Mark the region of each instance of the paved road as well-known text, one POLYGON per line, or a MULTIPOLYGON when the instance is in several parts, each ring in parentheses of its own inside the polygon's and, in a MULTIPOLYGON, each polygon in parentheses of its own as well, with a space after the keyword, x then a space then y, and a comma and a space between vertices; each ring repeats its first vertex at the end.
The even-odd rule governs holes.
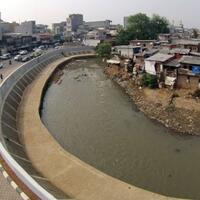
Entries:
MULTIPOLYGON (((13 71, 22 65, 26 63, 24 62, 20 62, 14 61, 13 57, 11 60, 12 65, 11 63, 11 65, 9 64, 9 60, 0 60, 0 63, 3 63, 3 67, 4 68, 0 69, 0 74, 3 74, 4 79, 6 76, 7 76, 13 71)), ((43 52, 49 52, 55 49, 51 48, 50 48, 47 50, 43 52)), ((32 52, 27 55, 25 56, 29 56, 33 53, 32 52)))
POLYGON ((24 200, 21 197, 8 182, 4 177, 0 171, 0 200, 24 200))

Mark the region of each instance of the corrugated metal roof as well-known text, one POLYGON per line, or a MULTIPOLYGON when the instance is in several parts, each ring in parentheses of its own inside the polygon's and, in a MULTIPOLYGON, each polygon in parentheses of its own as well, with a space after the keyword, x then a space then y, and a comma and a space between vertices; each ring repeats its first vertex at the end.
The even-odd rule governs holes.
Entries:
POLYGON ((170 52, 172 54, 177 54, 188 55, 189 54, 191 50, 189 49, 177 48, 173 48, 175 49, 171 49, 170 52))
POLYGON ((172 60, 164 64, 164 66, 171 67, 176 67, 176 68, 180 67, 180 64, 179 59, 176 59, 172 60))
POLYGON ((174 56, 175 55, 171 55, 158 53, 146 59, 146 61, 154 61, 161 62, 165 62, 173 58, 174 56))
POLYGON ((200 57, 194 56, 183 56, 180 60, 179 62, 184 64, 199 65, 200 65, 200 57))
POLYGON ((171 43, 175 44, 179 45, 177 44, 184 45, 200 45, 200 40, 193 40, 182 39, 178 40, 175 40, 171 43))

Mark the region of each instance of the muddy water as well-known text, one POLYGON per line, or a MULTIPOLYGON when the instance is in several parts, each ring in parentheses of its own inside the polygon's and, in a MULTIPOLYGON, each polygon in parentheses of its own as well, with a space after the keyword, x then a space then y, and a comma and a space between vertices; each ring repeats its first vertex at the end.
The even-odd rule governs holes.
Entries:
POLYGON ((57 141, 68 151, 87 163, 106 173, 123 181, 142 188, 165 195, 186 198, 200 199, 200 138, 189 136, 181 136, 153 121, 147 118, 143 113, 139 112, 129 98, 121 88, 104 75, 101 65, 96 62, 96 59, 75 61, 67 66, 63 71, 64 75, 55 83, 51 84, 46 93, 44 100, 42 114, 42 119, 46 126, 57 141))

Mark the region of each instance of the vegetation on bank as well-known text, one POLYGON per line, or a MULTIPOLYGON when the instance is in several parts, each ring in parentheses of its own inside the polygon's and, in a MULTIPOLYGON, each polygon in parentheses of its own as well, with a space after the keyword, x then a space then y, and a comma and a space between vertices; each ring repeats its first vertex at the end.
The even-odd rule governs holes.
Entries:
POLYGON ((121 29, 119 32, 117 39, 117 44, 120 45, 128 45, 130 40, 138 39, 140 40, 157 39, 159 33, 169 33, 169 27, 168 29, 169 24, 168 20, 164 17, 159 16, 154 14, 152 17, 148 17, 147 15, 142 13, 139 13, 135 15, 129 17, 128 21, 128 25, 126 29, 121 29))
POLYGON ((158 88, 158 83, 157 76, 148 74, 144 74, 142 80, 143 87, 144 86, 151 88, 151 89, 158 88))
POLYGON ((111 54, 112 47, 110 43, 106 42, 102 42, 104 43, 101 43, 97 46, 96 51, 97 55, 102 58, 109 58, 111 54))

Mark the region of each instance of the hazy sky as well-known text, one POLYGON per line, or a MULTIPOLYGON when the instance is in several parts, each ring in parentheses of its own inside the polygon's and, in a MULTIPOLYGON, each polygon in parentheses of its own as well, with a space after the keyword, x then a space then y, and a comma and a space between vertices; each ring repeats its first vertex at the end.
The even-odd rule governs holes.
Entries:
POLYGON ((123 23, 123 17, 128 15, 135 14, 141 12, 151 15, 155 13, 167 17, 170 21, 175 20, 177 23, 181 21, 188 27, 195 27, 200 28, 200 14, 199 10, 200 6, 200 0, 120 0, 122 1, 114 0, 0 0, 0 11, 2 14, 2 18, 6 21, 14 21, 21 22, 25 20, 29 20, 33 19, 37 21, 37 23, 44 23, 50 25, 55 22, 64 21, 69 14, 74 13, 80 13, 84 14, 84 21, 93 20, 98 20, 111 19, 115 23, 123 23))

